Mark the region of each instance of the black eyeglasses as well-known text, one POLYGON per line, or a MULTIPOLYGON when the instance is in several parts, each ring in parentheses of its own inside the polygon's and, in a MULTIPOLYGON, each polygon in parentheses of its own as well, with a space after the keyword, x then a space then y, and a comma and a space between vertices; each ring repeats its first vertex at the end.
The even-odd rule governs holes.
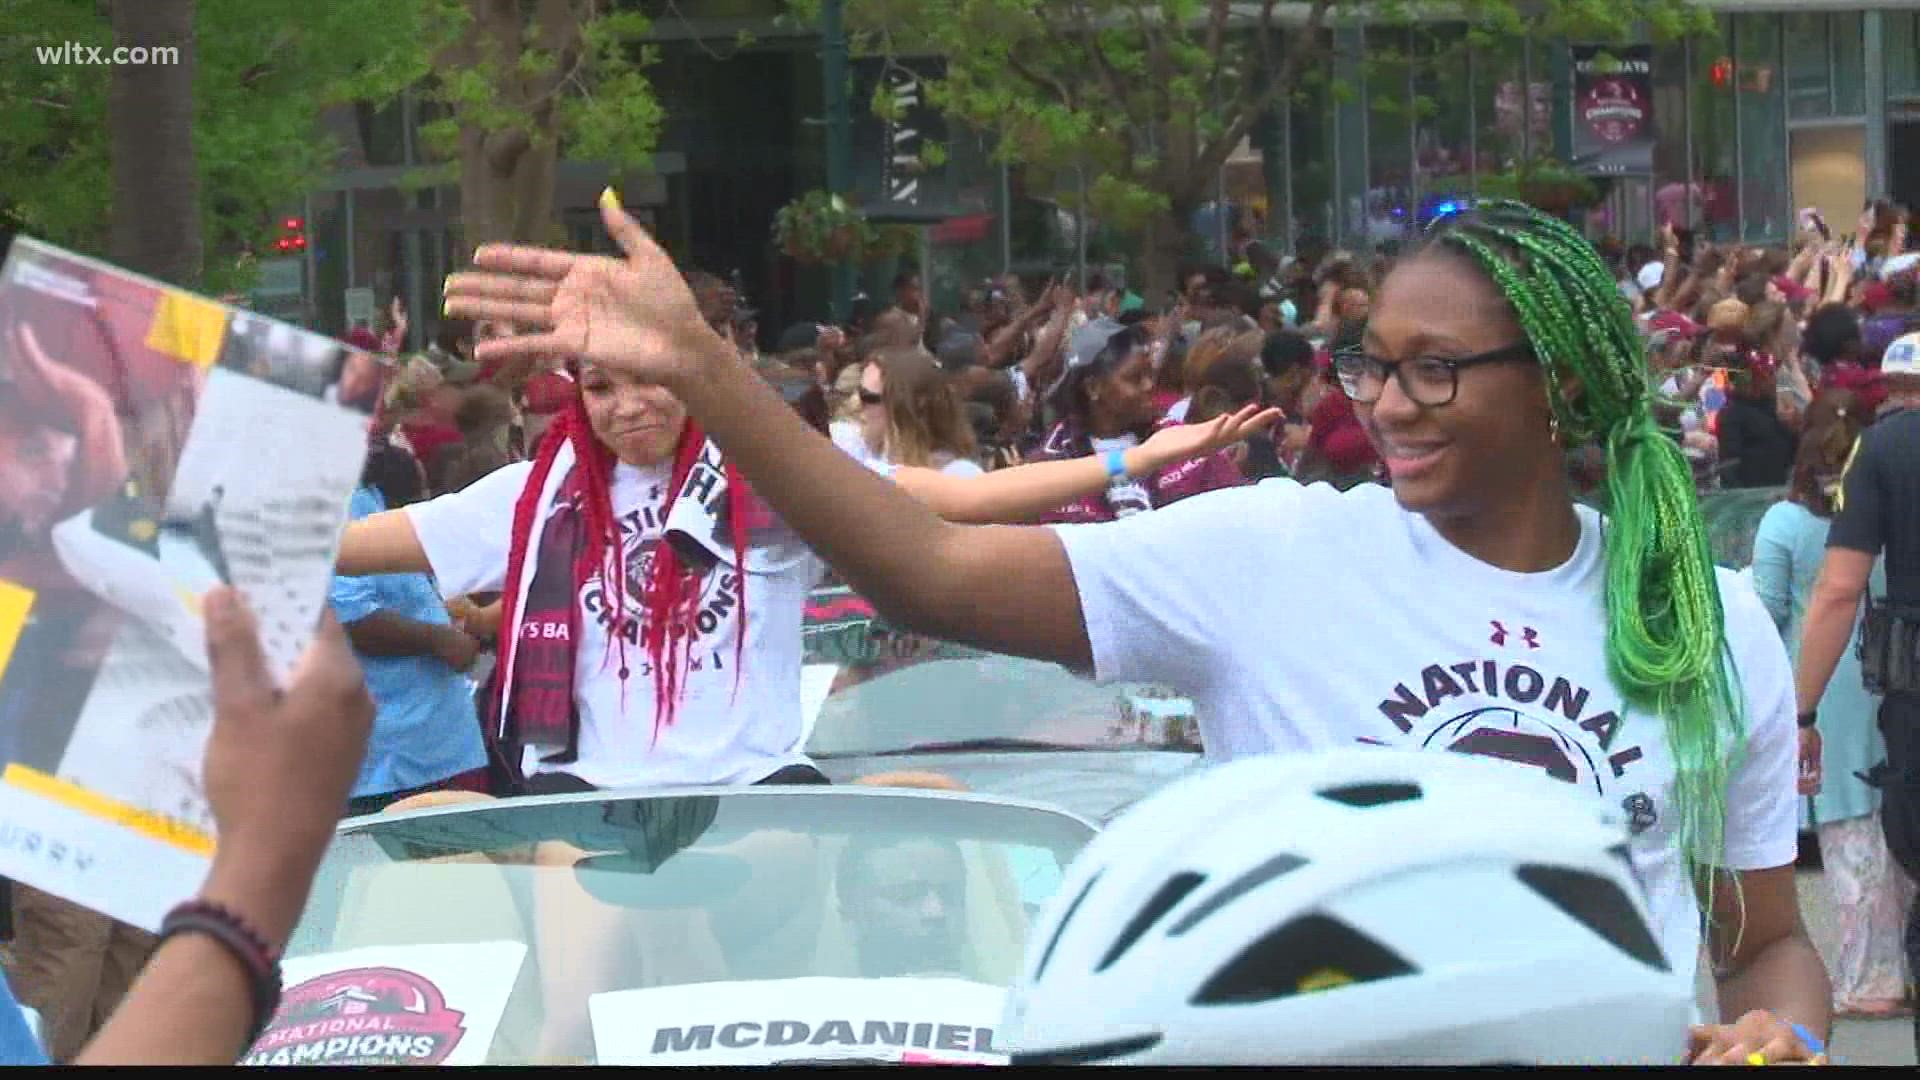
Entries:
POLYGON ((1451 405, 1458 393, 1458 373, 1464 369, 1485 364, 1530 360, 1534 355, 1531 343, 1522 341, 1489 351, 1464 357, 1420 357, 1396 363, 1383 361, 1357 348, 1345 349, 1333 355, 1332 364, 1342 391, 1355 403, 1372 404, 1381 397, 1389 371, 1397 379, 1402 390, 1412 401, 1426 408, 1451 405))
POLYGON ((884 393, 871 391, 861 386, 858 391, 859 401, 865 405, 878 405, 884 403, 884 393))

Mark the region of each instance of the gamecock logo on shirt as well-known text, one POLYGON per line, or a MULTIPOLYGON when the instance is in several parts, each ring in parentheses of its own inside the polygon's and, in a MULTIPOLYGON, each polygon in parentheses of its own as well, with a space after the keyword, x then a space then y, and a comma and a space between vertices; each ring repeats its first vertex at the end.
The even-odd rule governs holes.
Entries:
MULTIPOLYGON (((646 585, 662 541, 658 537, 639 540, 629 532, 624 536, 626 579, 624 585, 622 635, 631 646, 638 643, 646 621, 644 601, 646 585)), ((709 638, 720 632, 739 605, 741 576, 734 567, 718 563, 697 581, 698 598, 694 624, 699 639, 709 638)), ((594 574, 583 586, 581 596, 583 609, 606 631, 612 626, 611 605, 602 575, 594 574)))

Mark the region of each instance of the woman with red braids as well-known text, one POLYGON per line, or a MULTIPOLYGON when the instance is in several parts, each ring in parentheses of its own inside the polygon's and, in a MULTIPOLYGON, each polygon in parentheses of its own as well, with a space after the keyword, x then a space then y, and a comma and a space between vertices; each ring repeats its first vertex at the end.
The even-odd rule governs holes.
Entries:
MULTIPOLYGON (((534 460, 503 467, 456 492, 354 522, 346 529, 335 571, 342 576, 429 571, 446 597, 501 591, 502 646, 486 727, 498 763, 525 794, 641 786, 825 782, 804 756, 800 684, 804 598, 822 574, 822 564, 745 488, 667 390, 586 364, 534 460)), ((1040 463, 960 480, 931 470, 905 470, 899 482, 945 518, 967 521, 1017 521, 1104 488, 1115 465, 1089 460, 1040 463)), ((1277 413, 1252 407, 1208 423, 1171 428, 1126 453, 1118 466, 1135 476, 1217 450, 1272 422, 1277 413)))
POLYGON ((430 571, 445 596, 502 591, 504 633, 495 696, 487 705, 486 727, 500 765, 527 794, 641 786, 825 782, 803 754, 799 683, 804 599, 822 565, 753 499, 668 390, 588 365, 574 371, 576 390, 531 461, 506 466, 455 493, 355 522, 346 532, 336 570, 343 575, 430 571))

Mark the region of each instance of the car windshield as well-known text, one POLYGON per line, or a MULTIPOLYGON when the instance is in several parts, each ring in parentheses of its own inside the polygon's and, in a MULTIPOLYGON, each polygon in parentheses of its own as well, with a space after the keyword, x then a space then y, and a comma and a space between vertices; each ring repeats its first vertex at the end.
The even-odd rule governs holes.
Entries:
POLYGON ((1699 501, 1713 558, 1718 565, 1738 570, 1750 566, 1759 523, 1772 506, 1787 496, 1785 488, 1738 488, 1702 493, 1699 501))
POLYGON ((809 754, 819 759, 951 749, 1008 750, 1170 750, 1199 753, 1200 747, 1190 702, 1157 688, 1134 684, 1098 685, 1052 664, 989 653, 925 660, 879 674, 844 668, 835 673, 836 686, 821 706, 807 745, 809 754))
POLYGON ((748 789, 635 796, 595 794, 477 803, 358 821, 342 829, 320 869, 309 907, 286 952, 282 1008, 244 1060, 250 1064, 758 1064, 816 1060, 1001 1062, 994 1031, 1034 913, 1059 885, 1064 867, 1092 836, 1091 826, 1061 811, 979 796, 878 788, 748 789))

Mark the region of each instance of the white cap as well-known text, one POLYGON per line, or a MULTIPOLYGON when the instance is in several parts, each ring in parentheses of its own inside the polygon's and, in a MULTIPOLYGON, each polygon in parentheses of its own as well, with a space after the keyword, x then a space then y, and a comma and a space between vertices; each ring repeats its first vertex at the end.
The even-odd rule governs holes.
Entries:
POLYGON ((1664 279, 1664 264, 1658 261, 1652 261, 1642 266, 1638 272, 1636 280, 1643 291, 1651 291, 1658 288, 1664 279))
POLYGON ((1920 332, 1905 334, 1888 345, 1883 355, 1880 370, 1885 376, 1920 376, 1920 332))

